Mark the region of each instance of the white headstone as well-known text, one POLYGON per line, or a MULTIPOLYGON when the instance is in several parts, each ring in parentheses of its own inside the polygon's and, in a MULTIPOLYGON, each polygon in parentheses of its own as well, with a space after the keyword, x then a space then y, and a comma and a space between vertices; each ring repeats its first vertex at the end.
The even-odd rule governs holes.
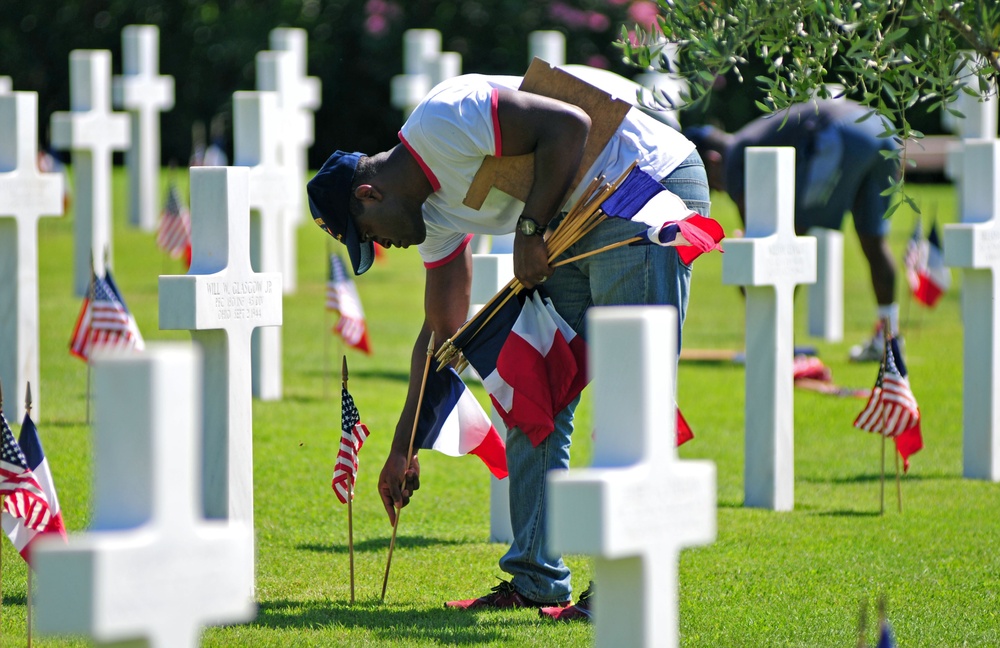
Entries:
POLYGON ((306 154, 313 141, 314 127, 313 113, 302 107, 304 91, 296 72, 298 66, 296 53, 291 51, 264 51, 258 53, 256 58, 257 90, 277 93, 282 127, 280 135, 279 163, 292 171, 287 176, 287 196, 294 201, 285 214, 285 224, 282 239, 283 250, 281 256, 283 279, 283 289, 286 294, 294 293, 297 288, 297 247, 296 228, 302 220, 306 166, 306 154))
POLYGON ((10 94, 13 90, 13 86, 11 77, 7 76, 0 76, 0 94, 10 94))
MULTIPOLYGON (((321 81, 316 77, 307 76, 308 49, 308 34, 304 29, 294 28, 275 28, 269 34, 270 50, 292 52, 294 64, 293 75, 283 84, 284 94, 282 98, 283 105, 308 113, 311 121, 313 113, 321 107, 321 81)), ((314 126, 310 126, 297 150, 285 164, 292 164, 295 174, 292 180, 294 186, 298 188, 300 194, 304 189, 306 176, 308 172, 308 150, 314 140, 314 126)), ((306 211, 301 207, 305 204, 300 197, 296 213, 290 214, 297 224, 305 221, 306 211)), ((264 91, 269 88, 259 88, 264 91)))
POLYGON ((996 139, 998 135, 998 110, 1000 103, 996 96, 996 88, 991 86, 985 95, 979 95, 978 76, 972 73, 973 66, 978 65, 976 52, 967 51, 959 58, 958 66, 964 66, 959 75, 960 84, 976 94, 971 95, 962 90, 958 93, 954 108, 964 116, 958 117, 947 111, 942 111, 942 125, 959 136, 959 142, 950 148, 946 158, 945 175, 959 185, 959 213, 962 213, 961 200, 961 174, 964 164, 962 158, 964 144, 967 140, 996 139))
POLYGON ((104 276, 106 264, 113 267, 111 174, 113 151, 125 149, 129 144, 129 115, 110 111, 111 52, 104 50, 74 50, 70 55, 70 84, 71 112, 55 112, 51 119, 51 145, 58 150, 70 150, 75 181, 74 216, 74 295, 86 296, 91 280, 91 259, 97 275, 104 276))
POLYGON ((190 330, 193 339, 201 345, 205 357, 204 400, 204 502, 206 518, 223 518, 253 526, 252 410, 250 344, 252 330, 262 326, 280 326, 282 321, 281 276, 277 273, 254 273, 250 261, 249 169, 242 167, 198 167, 190 169, 192 239, 193 251, 191 267, 185 276, 160 276, 159 281, 160 328, 164 330, 190 330))
POLYGON ((946 265, 963 268, 962 307, 964 334, 963 427, 963 473, 966 478, 1000 481, 1000 350, 997 343, 1000 338, 1000 283, 996 274, 1000 268, 1000 140, 967 141, 964 153, 962 223, 945 225, 943 245, 946 265))
POLYGON ((710 461, 678 461, 675 445, 676 433, 674 404, 677 338, 676 311, 671 307, 592 308, 588 314, 589 359, 594 391, 594 458, 592 468, 551 472, 548 480, 549 530, 553 550, 595 555, 594 579, 599 588, 593 602, 596 646, 676 647, 678 643, 678 557, 682 547, 711 543, 716 537, 716 470, 710 461))
POLYGON ((749 147, 746 152, 746 233, 744 238, 724 240, 723 283, 746 286, 745 506, 790 511, 794 505, 793 298, 795 286, 816 281, 816 240, 811 237, 797 237, 794 232, 794 212, 795 168, 794 149, 790 147, 749 147))
POLYGON ((391 104, 403 112, 405 119, 434 86, 444 80, 461 74, 461 56, 456 52, 441 52, 441 35, 439 31, 431 29, 411 29, 404 32, 403 56, 404 74, 394 76, 391 82, 391 104))
POLYGON ((253 536, 246 526, 202 519, 200 508, 200 358, 195 347, 176 343, 153 345, 143 354, 98 355, 95 361, 94 513, 89 532, 71 535, 67 544, 58 539, 42 539, 32 553, 37 578, 36 601, 38 631, 47 634, 83 634, 101 645, 146 645, 156 648, 196 647, 204 625, 248 621, 254 617, 255 606, 248 592, 252 586, 253 536))
POLYGON ((536 57, 555 66, 563 66, 566 62, 566 41, 565 36, 562 32, 554 30, 538 30, 530 33, 528 39, 528 65, 536 57))
POLYGON ((128 25, 122 31, 123 74, 113 79, 113 95, 115 105, 128 111, 131 116, 131 145, 125 155, 129 181, 129 223, 147 232, 155 231, 158 224, 160 185, 160 113, 174 107, 174 77, 159 75, 159 29, 152 25, 128 25))
MULTIPOLYGON (((38 251, 38 219, 43 216, 53 216, 62 214, 63 177, 57 173, 40 173, 37 166, 38 96, 33 92, 18 92, 0 96, 0 384, 6 386, 9 394, 23 394, 27 383, 32 384, 36 419, 40 414, 38 251)), ((24 403, 22 398, 12 398, 7 403, 13 403, 15 419, 20 420, 24 415, 24 403)))
MULTIPOLYGON (((251 265, 259 273, 282 273, 283 236, 288 235, 285 225, 289 210, 295 205, 288 192, 289 177, 294 172, 279 161, 284 124, 276 92, 236 92, 233 97, 234 157, 235 166, 249 166, 250 248, 251 265)), ((252 337, 252 394, 262 400, 281 400, 283 390, 282 371, 282 329, 278 327, 255 328, 252 337)))
MULTIPOLYGON (((471 293, 470 317, 479 311, 482 306, 508 284, 513 277, 513 258, 511 254, 474 254, 471 293)), ((510 544, 514 539, 510 518, 509 499, 509 479, 498 479, 491 474, 490 519, 490 542, 505 543, 510 544)), ((494 406, 490 405, 490 420, 502 437, 506 438, 506 425, 494 406)))
POLYGON ((843 338, 843 236, 842 232, 825 228, 815 227, 809 230, 808 234, 817 240, 817 276, 816 283, 808 287, 808 331, 810 336, 822 338, 830 342, 840 342, 843 338))

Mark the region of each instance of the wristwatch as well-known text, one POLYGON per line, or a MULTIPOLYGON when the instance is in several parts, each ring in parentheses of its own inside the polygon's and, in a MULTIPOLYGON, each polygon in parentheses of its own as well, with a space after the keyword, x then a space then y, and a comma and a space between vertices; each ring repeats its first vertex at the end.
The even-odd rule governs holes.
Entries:
POLYGON ((531 236, 536 235, 543 236, 546 228, 544 225, 540 225, 534 220, 525 216, 520 216, 517 222, 517 227, 518 231, 526 236, 531 236))

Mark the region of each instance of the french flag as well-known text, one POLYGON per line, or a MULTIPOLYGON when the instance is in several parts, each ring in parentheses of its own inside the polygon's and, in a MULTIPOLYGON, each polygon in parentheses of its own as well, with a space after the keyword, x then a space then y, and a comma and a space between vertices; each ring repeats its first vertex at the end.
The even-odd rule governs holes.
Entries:
POLYGON ((465 357, 480 375, 496 409, 508 427, 519 427, 536 447, 554 430, 554 417, 577 397, 588 382, 585 343, 556 311, 551 301, 540 288, 509 296, 507 301, 481 329, 476 331, 472 340, 460 346, 465 357))
POLYGON ((417 448, 432 449, 455 457, 470 454, 478 456, 499 480, 508 476, 504 441, 477 400, 453 368, 448 366, 439 371, 428 373, 414 444, 417 448))
POLYGON ((689 264, 703 253, 722 248, 720 244, 725 232, 719 222, 690 210, 678 196, 667 190, 656 180, 635 166, 613 193, 601 204, 601 209, 607 216, 621 218, 646 225, 645 239, 635 244, 653 244, 676 247, 679 257, 684 263, 689 264))
POLYGON ((2 528, 22 557, 29 562, 31 544, 40 534, 57 533, 65 540, 66 536, 65 528, 52 475, 39 438, 36 427, 29 415, 26 414, 23 420, 18 443, 25 457, 27 465, 31 470, 37 482, 46 496, 49 505, 50 517, 44 529, 40 531, 29 529, 22 518, 15 517, 5 511, 2 514, 2 528))
POLYGON ((919 301, 929 307, 933 307, 939 299, 950 287, 951 278, 949 269, 944 265, 942 247, 939 239, 937 224, 934 223, 927 241, 926 252, 926 257, 917 269, 917 280, 913 290, 914 297, 919 301))

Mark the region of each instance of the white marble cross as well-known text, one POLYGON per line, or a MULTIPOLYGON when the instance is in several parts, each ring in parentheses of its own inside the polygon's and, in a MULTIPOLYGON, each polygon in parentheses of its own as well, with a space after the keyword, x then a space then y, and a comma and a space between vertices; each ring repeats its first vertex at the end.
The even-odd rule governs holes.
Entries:
POLYGON ((393 76, 391 83, 391 105, 403 112, 404 120, 434 86, 444 80, 461 74, 461 55, 455 52, 441 52, 441 32, 431 29, 411 29, 404 32, 403 55, 404 74, 393 76))
MULTIPOLYGON (((37 166, 38 94, 33 92, 16 92, 0 96, 0 384, 6 385, 10 393, 21 394, 29 383, 35 387, 34 406, 36 419, 40 414, 40 409, 38 255, 38 221, 41 216, 61 216, 63 183, 61 173, 40 173, 37 166)), ((23 399, 13 398, 14 416, 19 421, 24 415, 23 399)))
POLYGON ((794 410, 793 358, 794 350, 793 301, 795 285, 813 283, 816 279, 816 240, 811 237, 797 237, 794 232, 795 159, 792 147, 749 147, 746 152, 746 235, 740 239, 728 239, 724 242, 723 283, 746 286, 745 506, 787 511, 794 508, 794 410))
POLYGON ((252 584, 253 536, 247 526, 203 519, 200 510, 200 356, 193 344, 153 344, 142 354, 97 353, 95 360, 94 512, 89 532, 71 535, 68 540, 40 538, 32 555, 38 583, 35 596, 38 632, 45 634, 83 634, 101 645, 146 645, 156 648, 198 647, 203 625, 248 621, 254 617, 256 607, 248 593, 252 584))
MULTIPOLYGON (((269 43, 271 50, 293 52, 294 73, 284 85, 287 90, 282 102, 290 108, 312 113, 319 109, 322 101, 321 82, 319 78, 308 76, 308 31, 298 28, 274 28, 269 35, 269 43)), ((293 185, 301 193, 305 185, 305 179, 308 172, 308 150, 314 142, 314 127, 308 130, 298 149, 286 163, 293 165, 294 172, 293 185)), ((298 223, 306 221, 306 211, 300 207, 305 203, 300 199, 298 211, 290 216, 298 223)))
POLYGON ((160 328, 164 330, 190 329, 193 339, 200 344, 205 354, 204 401, 204 501, 206 517, 223 518, 253 526, 252 406, 250 345, 252 330, 262 326, 280 326, 282 322, 281 276, 276 273, 255 273, 250 262, 249 170, 244 167, 197 167, 190 170, 192 238, 193 251, 191 268, 185 276, 160 276, 159 281, 160 328))
POLYGON ((297 288, 297 244, 296 231, 304 213, 305 155, 313 141, 314 121, 312 112, 302 107, 303 87, 297 74, 298 65, 296 52, 291 51, 261 51, 256 56, 256 83, 258 91, 269 91, 277 94, 283 128, 281 132, 279 163, 293 171, 288 176, 286 194, 295 201, 286 213, 281 258, 283 278, 283 289, 286 294, 294 293, 297 288))
MULTIPOLYGON (((511 254, 474 254, 471 293, 470 317, 476 314, 484 304, 509 283, 513 276, 513 258, 511 254)), ((510 544, 514 539, 510 518, 508 478, 498 479, 491 474, 490 507, 490 542, 505 543, 510 544)), ((491 422, 505 440, 507 426, 492 404, 490 410, 491 422)))
POLYGON ((677 310, 665 306, 594 308, 588 312, 589 361, 594 393, 594 458, 592 468, 551 472, 548 479, 548 526, 553 550, 594 555, 596 592, 593 606, 596 646, 676 647, 678 643, 678 561, 681 548, 711 543, 716 537, 716 471, 713 462, 677 460, 674 399, 676 374, 677 310))
POLYGON ((966 478, 1000 481, 1000 352, 1000 318, 997 311, 1000 306, 1000 283, 997 278, 1000 267, 1000 140, 966 141, 963 156, 964 166, 962 176, 963 193, 961 223, 945 225, 943 244, 946 265, 964 269, 962 288, 962 309, 964 333, 963 426, 963 473, 966 478))
POLYGON ((815 227, 809 230, 808 234, 817 240, 817 275, 816 282, 808 288, 808 332, 810 336, 822 338, 830 342, 840 342, 843 338, 843 245, 843 233, 837 230, 815 227))
MULTIPOLYGON (((283 237, 290 233, 284 228, 289 212, 295 205, 288 192, 290 169, 279 161, 284 124, 276 92, 235 92, 233 98, 234 166, 249 166, 250 248, 251 265, 257 272, 282 273, 283 237)), ((252 394, 262 400, 281 400, 283 391, 282 330, 279 326, 254 329, 251 342, 252 394)))
POLYGON ((128 110, 131 117, 131 145, 125 154, 129 181, 129 223, 151 233, 158 227, 160 186, 160 113, 174 107, 174 77, 159 74, 159 29, 152 25, 128 25, 122 31, 123 74, 113 79, 113 94, 115 106, 128 110))
POLYGON ((106 50, 73 50, 70 55, 70 84, 71 112, 55 112, 51 119, 51 139, 53 148, 71 151, 73 172, 75 180, 74 219, 74 265, 73 284, 74 294, 81 297, 86 295, 91 282, 91 261, 98 276, 104 276, 106 265, 113 266, 111 173, 113 151, 126 149, 129 144, 129 115, 111 112, 111 53, 106 50))

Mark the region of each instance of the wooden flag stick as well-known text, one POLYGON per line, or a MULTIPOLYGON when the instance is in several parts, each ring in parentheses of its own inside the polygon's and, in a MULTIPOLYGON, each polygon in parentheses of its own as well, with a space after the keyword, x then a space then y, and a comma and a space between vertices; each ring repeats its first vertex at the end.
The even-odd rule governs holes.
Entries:
MULTIPOLYGON (((0 417, 3 417, 3 396, 2 381, 0 381, 0 417)), ((0 543, 0 583, 2 583, 2 543, 0 543)), ((2 587, 0 587, 0 617, 2 617, 3 602, 2 593, 2 587)), ((0 511, 3 510, 5 502, 5 495, 0 494, 0 511)), ((0 640, 2 640, 2 630, 0 630, 0 640)), ((30 567, 28 571, 30 572, 30 567)), ((0 628, 2 628, 1 624, 0 628)))
MULTIPOLYGON (((355 569, 353 539, 353 514, 352 505, 354 490, 352 483, 348 493, 347 501, 348 523, 348 533, 350 584, 350 603, 354 605, 355 599, 355 569)), ((345 391, 348 385, 348 366, 345 354, 342 358, 342 386, 345 391)))
POLYGON ((901 480, 899 460, 899 452, 894 452, 895 460, 896 484, 898 512, 902 514, 903 508, 902 508, 901 485, 901 480))
MULTIPOLYGON (((29 564, 27 571, 26 590, 26 632, 27 648, 31 648, 32 642, 32 609, 33 605, 32 590, 32 570, 29 564)), ((30 416, 32 405, 30 382, 26 383, 25 406, 26 416, 30 416)), ((0 501, 0 510, 2 510, 2 501, 0 501)))
MULTIPOLYGON (((408 469, 412 454, 427 380, 431 361, 434 354, 434 335, 432 331, 428 344, 420 389, 418 394, 418 398, 406 459, 406 468, 408 469)), ((381 601, 384 602, 387 585, 402 507, 397 509, 390 543, 386 567, 383 580, 381 595, 381 601)), ((405 469, 401 488, 405 487, 405 469)))
POLYGON ((884 515, 884 497, 885 475, 885 452, 886 438, 883 433, 882 437, 881 452, 881 464, 880 487, 880 515, 884 515))
POLYGON ((562 260, 553 265, 557 267, 609 250, 628 245, 640 241, 643 237, 637 236, 625 240, 614 243, 562 260))

